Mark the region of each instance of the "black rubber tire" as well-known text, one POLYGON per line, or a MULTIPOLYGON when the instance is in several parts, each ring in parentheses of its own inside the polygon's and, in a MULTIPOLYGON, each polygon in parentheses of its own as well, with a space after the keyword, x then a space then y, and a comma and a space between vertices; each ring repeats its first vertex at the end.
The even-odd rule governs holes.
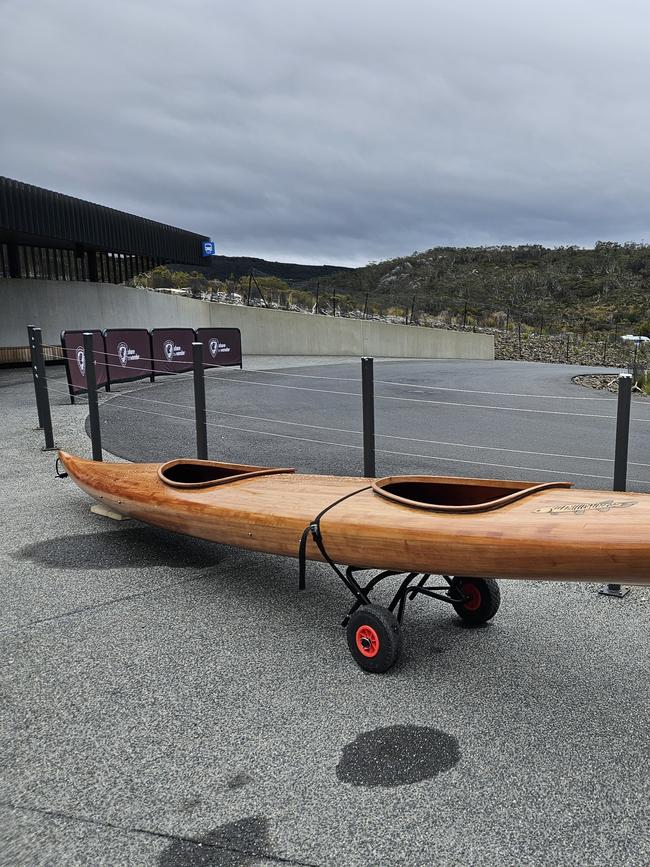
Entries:
POLYGON ((366 671, 374 673, 384 673, 394 665, 399 656, 401 645, 401 636, 400 625, 395 615, 385 607, 377 605, 364 605, 351 615, 346 630, 347 643, 352 656, 359 666, 366 671), (368 642, 365 653, 359 645, 368 642), (366 655, 371 651, 374 655, 366 655))
POLYGON ((491 619, 496 614, 500 607, 501 597, 499 586, 496 580, 488 578, 483 578, 455 576, 452 581, 450 595, 468 595, 472 597, 464 602, 452 603, 455 610, 459 617, 469 624, 474 625, 480 625, 491 619))

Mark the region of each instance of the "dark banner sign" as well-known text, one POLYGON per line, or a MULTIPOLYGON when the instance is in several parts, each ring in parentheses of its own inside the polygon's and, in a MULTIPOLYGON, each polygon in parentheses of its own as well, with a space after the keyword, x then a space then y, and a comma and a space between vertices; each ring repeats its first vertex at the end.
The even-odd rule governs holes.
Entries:
POLYGON ((206 367, 221 366, 242 366, 241 334, 239 328, 198 328, 197 333, 197 340, 203 344, 203 362, 206 367))
MULTIPOLYGON (((62 331, 61 336, 61 344, 64 352, 70 396, 87 392, 86 369, 86 363, 84 349, 83 331, 62 331)), ((106 386, 108 382, 107 371, 105 361, 105 350, 104 339, 101 331, 93 329, 87 329, 92 331, 93 337, 93 350, 95 357, 95 368, 97 387, 106 386)))
POLYGON ((192 354, 192 343, 195 339, 195 331, 190 328, 167 328, 163 329, 153 329, 151 333, 153 368, 155 374, 170 374, 183 372, 192 369, 193 365, 192 354))
POLYGON ((104 336, 106 351, 106 362, 110 383, 129 381, 149 377, 152 373, 152 356, 150 336, 146 329, 124 328, 126 329, 108 329, 104 331, 104 336))

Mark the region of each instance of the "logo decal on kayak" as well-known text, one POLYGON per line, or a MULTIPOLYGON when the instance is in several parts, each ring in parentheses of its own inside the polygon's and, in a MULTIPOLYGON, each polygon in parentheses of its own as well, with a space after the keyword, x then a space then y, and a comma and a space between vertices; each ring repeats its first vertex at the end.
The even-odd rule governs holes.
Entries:
POLYGON ((617 501, 612 499, 608 499, 594 502, 570 503, 546 507, 535 510, 536 513, 559 514, 567 513, 581 515, 589 511, 606 512, 616 508, 626 508, 635 505, 637 501, 617 501))

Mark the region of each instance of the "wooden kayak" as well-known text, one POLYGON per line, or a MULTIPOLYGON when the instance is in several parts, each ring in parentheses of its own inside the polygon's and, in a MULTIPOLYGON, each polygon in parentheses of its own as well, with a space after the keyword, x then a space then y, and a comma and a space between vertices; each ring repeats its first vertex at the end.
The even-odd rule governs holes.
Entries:
POLYGON ((379 479, 298 474, 288 468, 271 468, 183 458, 162 464, 93 462, 60 451, 59 458, 71 478, 85 492, 114 511, 161 528, 216 542, 269 553, 329 562, 356 598, 349 618, 355 625, 351 649, 357 661, 367 670, 384 670, 380 651, 364 657, 362 649, 373 653, 375 638, 394 628, 401 619, 406 599, 420 593, 449 601, 467 622, 483 622, 497 612, 499 592, 494 578, 524 578, 541 580, 602 581, 650 584, 650 495, 573 489, 571 483, 561 481, 544 483, 422 476, 398 476, 379 479), (353 574, 360 569, 382 569, 381 578, 406 572, 410 579, 391 604, 381 623, 368 624, 369 647, 358 637, 358 617, 382 606, 371 605, 368 593, 375 583, 362 587, 353 574), (432 588, 428 581, 432 575, 445 577, 445 588, 432 588), (343 571, 336 564, 355 564, 343 571))

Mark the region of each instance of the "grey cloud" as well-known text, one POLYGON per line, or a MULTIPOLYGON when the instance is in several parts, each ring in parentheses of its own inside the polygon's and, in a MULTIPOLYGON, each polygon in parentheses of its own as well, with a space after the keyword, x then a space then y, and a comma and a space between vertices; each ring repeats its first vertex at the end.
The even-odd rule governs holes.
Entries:
POLYGON ((361 263, 439 244, 543 242, 590 244, 600 238, 641 240, 647 234, 650 195, 647 31, 650 15, 642 2, 526 2, 512 0, 429 2, 243 0, 238 4, 200 0, 143 0, 99 5, 78 0, 10 0, 2 5, 4 46, 0 62, 0 173, 212 235, 221 252, 314 262, 361 263))

